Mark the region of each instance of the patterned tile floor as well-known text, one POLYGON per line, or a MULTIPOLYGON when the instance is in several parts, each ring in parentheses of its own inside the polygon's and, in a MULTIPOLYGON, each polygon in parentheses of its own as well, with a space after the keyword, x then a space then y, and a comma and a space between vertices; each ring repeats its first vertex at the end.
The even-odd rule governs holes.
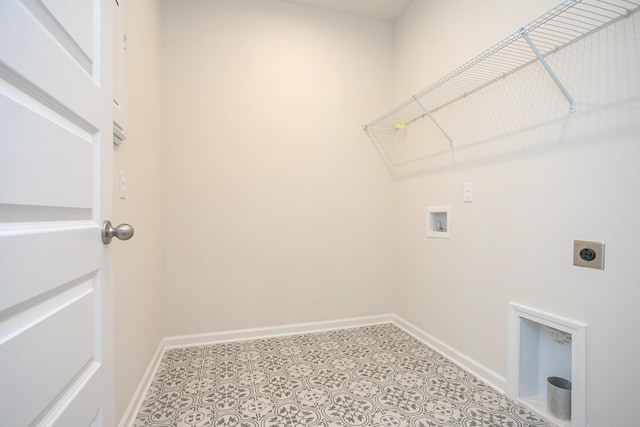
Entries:
POLYGON ((461 426, 468 427, 521 427, 548 426, 543 420, 489 387, 448 360, 392 324, 379 325, 317 333, 166 350, 133 427, 308 427, 358 427, 362 426, 403 427, 461 426))

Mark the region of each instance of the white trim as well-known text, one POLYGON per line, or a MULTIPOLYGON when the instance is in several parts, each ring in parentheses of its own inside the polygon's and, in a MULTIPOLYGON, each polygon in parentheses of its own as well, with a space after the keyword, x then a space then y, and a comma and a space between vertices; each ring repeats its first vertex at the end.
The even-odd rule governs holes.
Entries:
POLYGON ((588 426, 586 405, 587 399, 586 376, 586 351, 587 325, 515 303, 511 302, 509 306, 508 333, 508 359, 507 374, 508 396, 534 411, 553 425, 588 426), (532 405, 526 400, 520 398, 520 351, 521 319, 526 319, 571 334, 572 342, 571 370, 572 396, 571 422, 564 422, 557 420, 547 413, 532 405))
POLYGON ((390 314, 381 315, 326 321, 250 329, 203 334, 168 337, 164 339, 166 349, 180 347, 197 346, 236 341, 240 341, 298 334, 329 331, 329 330, 353 328, 386 323, 393 323, 394 315, 390 314))
POLYGON ((503 394, 506 387, 505 378, 469 357, 398 316, 394 314, 379 315, 299 324, 221 332, 206 334, 176 336, 163 338, 144 375, 127 409, 120 422, 119 427, 128 427, 132 425, 144 399, 145 395, 158 368, 165 351, 172 348, 206 345, 220 343, 265 338, 352 328, 389 323, 393 324, 440 353, 466 371, 480 379, 503 394))
POLYGON ((166 348, 165 343, 165 339, 161 339, 160 343, 149 364, 132 398, 119 423, 119 427, 127 427, 132 426, 136 416, 140 410, 146 394, 161 362, 163 356, 166 348))
POLYGON ((204 345, 235 341, 240 341, 290 335, 360 327, 388 323, 394 323, 395 316, 390 314, 309 323, 250 329, 204 334, 167 337, 162 339, 125 412, 118 427, 127 427, 132 426, 136 416, 140 409, 147 391, 156 373, 165 351, 172 348, 204 345))
POLYGON ((470 373, 501 393, 504 393, 506 386, 506 379, 502 376, 495 372, 468 356, 429 334, 412 324, 398 316, 394 315, 394 324, 421 341, 431 348, 439 352, 461 368, 470 373))

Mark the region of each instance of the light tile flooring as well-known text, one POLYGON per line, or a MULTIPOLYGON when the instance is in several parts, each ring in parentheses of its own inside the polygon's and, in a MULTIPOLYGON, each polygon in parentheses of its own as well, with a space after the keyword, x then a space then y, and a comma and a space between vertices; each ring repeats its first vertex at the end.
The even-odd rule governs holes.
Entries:
POLYGON ((167 350, 133 426, 176 427, 304 427, 308 426, 339 427, 377 426, 386 427, 430 427, 434 426, 497 427, 548 426, 541 419, 489 387, 422 343, 392 324, 379 325, 308 334, 167 350))

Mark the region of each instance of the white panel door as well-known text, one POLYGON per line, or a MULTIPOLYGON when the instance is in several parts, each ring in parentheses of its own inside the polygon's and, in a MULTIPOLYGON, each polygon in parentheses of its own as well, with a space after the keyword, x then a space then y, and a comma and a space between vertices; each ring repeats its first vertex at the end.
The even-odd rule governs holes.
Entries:
POLYGON ((112 294, 110 282, 108 251, 101 241, 100 224, 111 212, 113 38, 112 0, 0 0, 0 425, 13 427, 46 425, 70 427, 114 425, 112 294))

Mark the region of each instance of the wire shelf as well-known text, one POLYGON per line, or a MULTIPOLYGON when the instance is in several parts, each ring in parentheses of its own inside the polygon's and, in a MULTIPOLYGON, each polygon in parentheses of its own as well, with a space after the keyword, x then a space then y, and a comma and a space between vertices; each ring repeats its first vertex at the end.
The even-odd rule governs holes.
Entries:
POLYGON ((363 127, 383 158, 388 167, 393 166, 388 149, 399 138, 391 137, 395 131, 404 130, 423 118, 430 119, 451 149, 455 143, 445 129, 440 126, 433 114, 446 107, 534 63, 540 62, 568 100, 570 113, 575 111, 574 100, 547 63, 546 57, 640 10, 640 0, 565 0, 558 6, 512 34, 474 58, 365 125, 363 127))

